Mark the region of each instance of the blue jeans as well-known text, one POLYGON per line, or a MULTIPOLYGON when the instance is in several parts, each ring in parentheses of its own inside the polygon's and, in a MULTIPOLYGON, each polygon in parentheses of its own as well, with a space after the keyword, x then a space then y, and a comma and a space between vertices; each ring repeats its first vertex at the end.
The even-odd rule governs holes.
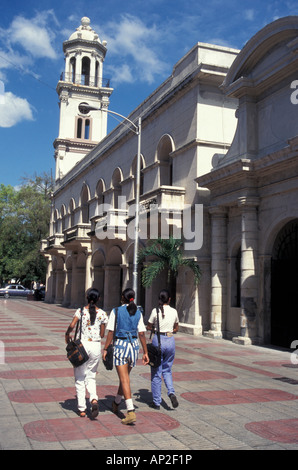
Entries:
MULTIPOLYGON (((161 394, 162 378, 163 378, 168 392, 168 396, 175 393, 172 376, 172 367, 175 355, 175 341, 173 336, 171 337, 160 335, 161 345, 161 351, 162 355, 161 360, 161 365, 157 368, 151 367, 151 389, 153 398, 153 402, 157 405, 160 405, 161 401, 161 394)), ((158 338, 156 334, 152 340, 153 345, 158 346, 158 338)))

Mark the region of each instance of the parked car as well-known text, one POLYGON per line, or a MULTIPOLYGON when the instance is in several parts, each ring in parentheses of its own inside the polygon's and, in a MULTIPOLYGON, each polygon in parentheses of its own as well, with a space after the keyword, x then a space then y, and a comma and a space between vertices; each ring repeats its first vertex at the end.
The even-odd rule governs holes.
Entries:
POLYGON ((28 289, 21 285, 17 284, 12 284, 0 289, 0 296, 4 296, 4 298, 15 297, 28 297, 26 296, 33 293, 33 291, 29 289, 28 289))

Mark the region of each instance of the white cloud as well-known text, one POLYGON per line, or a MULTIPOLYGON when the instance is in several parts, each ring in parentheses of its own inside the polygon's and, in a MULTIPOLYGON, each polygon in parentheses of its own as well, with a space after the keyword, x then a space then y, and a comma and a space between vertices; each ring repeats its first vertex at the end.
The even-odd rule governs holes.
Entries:
POLYGON ((33 120, 33 111, 31 106, 27 100, 19 97, 10 92, 6 92, 4 95, 4 102, 0 104, 0 127, 9 128, 24 120, 33 120))
POLYGON ((132 83, 134 78, 133 78, 131 69, 130 68, 127 63, 117 67, 113 66, 108 66, 106 67, 106 71, 108 74, 112 74, 113 80, 113 84, 124 83, 132 83))
POLYGON ((52 32, 46 25, 46 16, 44 12, 43 14, 37 14, 36 17, 30 20, 20 16, 15 17, 8 30, 9 39, 11 43, 20 45, 35 58, 46 58, 55 59, 57 56, 55 51, 51 43, 53 36, 52 32))
POLYGON ((255 11, 252 9, 248 9, 244 10, 244 18, 249 21, 253 21, 255 17, 255 11))
POLYGON ((112 77, 114 81, 140 80, 149 83, 153 83, 156 77, 165 74, 168 70, 168 64, 158 58, 159 41, 162 36, 155 26, 150 27, 144 24, 142 20, 132 15, 122 15, 120 22, 110 22, 102 28, 93 27, 94 29, 100 31, 104 29, 103 39, 107 40, 108 53, 113 57, 113 63, 115 64, 116 76, 112 77), (117 57, 120 63, 115 62, 117 57))

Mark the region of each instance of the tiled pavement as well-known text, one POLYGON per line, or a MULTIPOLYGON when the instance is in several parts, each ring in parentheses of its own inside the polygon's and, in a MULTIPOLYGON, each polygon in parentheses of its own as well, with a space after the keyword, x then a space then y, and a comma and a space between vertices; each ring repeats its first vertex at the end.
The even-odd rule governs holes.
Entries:
POLYGON ((176 335, 176 356, 173 373, 179 406, 173 410, 164 388, 163 395, 164 400, 159 411, 147 407, 151 399, 149 366, 139 365, 132 373, 132 391, 137 414, 137 424, 132 426, 122 426, 119 417, 111 413, 111 404, 118 384, 116 371, 106 371, 100 363, 97 376, 98 392, 100 399, 100 414, 96 420, 78 418, 76 411, 76 401, 72 366, 66 361, 64 333, 73 314, 73 310, 39 302, 11 299, 0 299, 0 346, 4 347, 4 357, 0 362, 0 449, 37 450, 72 449, 116 451, 132 451, 141 450, 154 452, 172 450, 176 452, 202 450, 298 450, 298 386, 297 365, 291 363, 290 352, 255 346, 240 346, 224 340, 213 340, 203 337, 195 337, 180 333, 176 335))

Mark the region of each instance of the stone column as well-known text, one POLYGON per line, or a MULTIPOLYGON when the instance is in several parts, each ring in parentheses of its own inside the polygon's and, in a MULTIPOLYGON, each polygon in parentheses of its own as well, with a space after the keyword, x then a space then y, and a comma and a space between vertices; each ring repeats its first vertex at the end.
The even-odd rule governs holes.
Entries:
POLYGON ((51 255, 45 257, 47 262, 46 284, 45 295, 45 302, 46 302, 50 303, 52 300, 52 259, 51 255))
POLYGON ((94 52, 91 53, 90 62, 90 69, 89 73, 90 73, 89 81, 89 85, 91 86, 95 86, 96 67, 96 53, 94 52))
POLYGON ((80 50, 79 49, 76 53, 76 68, 75 83, 80 84, 81 84, 82 63, 82 51, 80 50))
POLYGON ((211 320, 211 330, 207 332, 204 332, 204 335, 213 338, 222 338, 222 328, 223 314, 226 308, 227 261, 227 209, 219 206, 210 208, 209 211, 211 215, 211 320))
POLYGON ((65 275, 66 273, 64 269, 57 269, 56 279, 55 298, 55 303, 59 303, 59 304, 63 302, 64 295, 65 275))
POLYGON ((233 342, 244 344, 251 344, 256 335, 256 323, 258 292, 258 271, 257 267, 258 253, 258 214, 257 210, 259 202, 258 197, 239 197, 238 204, 241 209, 241 298, 240 331, 240 337, 233 338, 233 342))
POLYGON ((86 294, 87 290, 91 288, 93 284, 91 268, 91 262, 92 252, 90 251, 86 251, 86 262, 85 285, 85 292, 86 294))
POLYGON ((62 304, 63 307, 67 307, 70 306, 71 302, 71 296, 72 276, 72 268, 68 267, 67 266, 65 280, 64 292, 64 296, 62 304))
POLYGON ((77 254, 72 254, 72 276, 71 291, 70 306, 75 308, 78 307, 78 281, 77 276, 78 278, 77 267, 77 254))

